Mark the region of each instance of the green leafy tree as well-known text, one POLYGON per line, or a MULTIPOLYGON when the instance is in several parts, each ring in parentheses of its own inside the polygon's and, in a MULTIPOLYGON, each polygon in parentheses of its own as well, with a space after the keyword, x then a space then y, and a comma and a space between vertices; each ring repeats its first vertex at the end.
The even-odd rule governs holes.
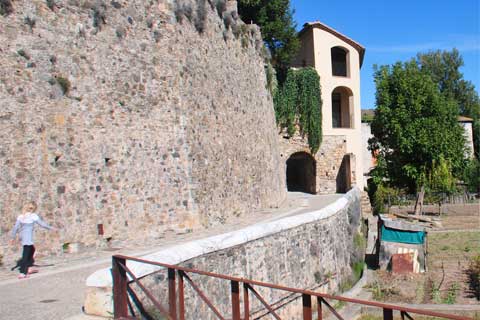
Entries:
POLYGON ((292 136, 296 131, 298 126, 301 135, 307 135, 309 146, 313 155, 318 151, 322 138, 322 130, 321 126, 322 120, 321 109, 322 105, 320 83, 320 79, 315 69, 310 67, 296 70, 292 69, 288 71, 286 79, 283 85, 277 91, 274 97, 275 112, 278 125, 282 128, 286 128, 289 135, 292 136))
POLYGON ((376 99, 376 107, 375 117, 371 124, 372 132, 374 136, 369 142, 371 150, 375 150, 383 164, 381 172, 391 185, 400 188, 406 188, 411 192, 416 190, 418 185, 431 173, 433 163, 443 159, 448 162, 455 176, 460 176, 464 162, 465 148, 463 129, 457 122, 458 108, 455 102, 440 93, 437 85, 428 74, 422 72, 415 60, 404 63, 397 63, 391 66, 375 67, 376 99))
POLYGON ((463 180, 465 183, 469 192, 475 192, 480 193, 480 161, 477 159, 471 159, 469 163, 465 166, 465 169, 463 175, 463 180))
POLYGON ((271 53, 272 59, 272 64, 277 71, 277 76, 284 80, 288 67, 300 47, 300 43, 295 30, 296 24, 292 19, 293 12, 290 7, 290 0, 238 0, 238 6, 239 14, 245 23, 254 23, 260 26, 263 38, 271 53))
POLYGON ((438 86, 440 92, 457 103, 460 114, 469 117, 473 119, 474 148, 476 157, 479 158, 480 146, 480 100, 473 84, 469 81, 464 80, 463 74, 460 72, 460 68, 465 64, 462 57, 456 48, 451 51, 440 51, 440 50, 424 53, 417 54, 417 63, 420 67, 422 71, 430 75, 432 79, 438 86))

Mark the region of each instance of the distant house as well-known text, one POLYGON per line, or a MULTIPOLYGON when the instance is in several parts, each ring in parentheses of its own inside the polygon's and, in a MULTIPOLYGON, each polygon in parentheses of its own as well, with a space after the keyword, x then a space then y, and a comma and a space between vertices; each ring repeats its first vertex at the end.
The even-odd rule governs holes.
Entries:
POLYGON ((287 185, 290 180, 297 190, 299 185, 305 184, 307 192, 318 193, 346 192, 353 184, 363 190, 363 176, 361 133, 360 82, 360 69, 364 60, 365 49, 362 45, 324 24, 318 21, 305 24, 299 34, 301 42, 301 49, 294 61, 292 66, 297 68, 306 67, 314 67, 320 77, 322 105, 322 122, 323 140, 320 150, 314 155, 309 154, 308 149, 299 145, 295 147, 295 137, 290 139, 289 144, 283 144, 287 160, 287 185))
POLYGON ((467 117, 461 116, 458 117, 458 122, 461 124, 464 129, 466 140, 466 145, 467 151, 469 154, 469 156, 473 157, 474 153, 473 134, 473 119, 467 117))
MULTIPOLYGON (((362 121, 361 126, 362 144, 363 150, 362 157, 364 166, 363 169, 364 169, 363 173, 365 184, 370 172, 376 165, 376 158, 368 148, 368 140, 373 137, 371 131, 370 124, 374 117, 375 113, 375 109, 365 109, 361 111, 361 117, 362 121)), ((466 147, 468 156, 473 156, 474 147, 473 144, 473 119, 462 116, 458 116, 458 121, 464 129, 464 133, 466 138, 466 147)))

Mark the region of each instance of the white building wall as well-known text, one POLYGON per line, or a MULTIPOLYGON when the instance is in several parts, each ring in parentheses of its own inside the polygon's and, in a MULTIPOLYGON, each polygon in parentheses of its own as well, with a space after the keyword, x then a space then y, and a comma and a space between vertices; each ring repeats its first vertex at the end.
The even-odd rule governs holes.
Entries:
POLYGON ((473 133, 473 131, 472 122, 461 122, 461 124, 464 129, 464 133, 466 140, 467 157, 473 157, 474 155, 473 133))
POLYGON ((361 123, 361 129, 362 147, 363 151, 362 153, 363 173, 363 177, 364 185, 366 186, 367 184, 368 176, 367 176, 371 169, 373 169, 375 165, 374 162, 371 151, 369 150, 368 149, 368 140, 374 136, 371 132, 371 128, 369 123, 361 123))
POLYGON ((361 116, 360 93, 360 67, 359 52, 352 46, 328 32, 317 28, 313 28, 314 37, 315 63, 315 68, 320 76, 323 103, 322 112, 323 117, 322 122, 323 135, 346 136, 347 153, 353 153, 356 159, 355 168, 355 177, 357 186, 362 190, 364 186, 363 173, 363 163, 361 135, 361 116), (332 128, 332 106, 331 95, 333 90, 340 86, 348 87, 353 93, 353 128, 332 128), (331 47, 339 46, 349 51, 348 58, 349 66, 348 77, 332 76, 331 55, 331 47))

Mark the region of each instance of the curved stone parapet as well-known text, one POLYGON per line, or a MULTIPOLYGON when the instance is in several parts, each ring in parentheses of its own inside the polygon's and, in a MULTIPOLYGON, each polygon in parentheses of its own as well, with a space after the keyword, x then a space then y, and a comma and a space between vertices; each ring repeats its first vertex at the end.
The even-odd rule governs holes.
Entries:
MULTIPOLYGON (((340 276, 324 290, 328 291, 335 290, 338 286, 351 272, 352 255, 354 251, 353 238, 357 230, 361 214, 361 193, 358 188, 354 188, 337 200, 325 207, 313 211, 285 217, 277 220, 256 224, 239 230, 166 248, 158 252, 141 257, 146 260, 156 261, 168 264, 187 264, 201 270, 250 278, 261 281, 275 282, 294 287, 308 288, 317 282, 319 276, 336 273, 340 276), (295 257, 275 254, 275 252, 286 252, 292 250, 295 257), (295 270, 302 267, 303 279, 297 279, 295 270), (275 270, 280 265, 284 265, 283 270, 275 270), (279 279, 271 278, 272 274, 278 275, 279 279), (239 272, 239 260, 242 265, 239 272)), ((112 280, 110 268, 95 271, 86 281, 87 295, 85 303, 85 310, 88 314, 107 316, 112 313, 112 280)), ((155 266, 128 261, 126 266, 138 277, 143 277, 162 269, 155 266)))

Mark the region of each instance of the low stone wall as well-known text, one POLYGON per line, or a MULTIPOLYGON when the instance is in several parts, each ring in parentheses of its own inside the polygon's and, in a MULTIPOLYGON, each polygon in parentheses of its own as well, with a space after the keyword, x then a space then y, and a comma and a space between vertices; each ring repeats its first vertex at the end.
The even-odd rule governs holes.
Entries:
MULTIPOLYGON (((358 230, 361 213, 361 191, 354 188, 335 202, 320 210, 255 225, 238 231, 184 244, 144 257, 148 260, 160 261, 164 263, 185 265, 191 268, 257 280, 297 288, 307 288, 324 292, 335 292, 344 283, 350 279, 352 272, 351 265, 360 259, 362 248, 357 248, 353 240, 358 230)), ((111 309, 111 277, 108 268, 96 272, 87 279, 87 297, 85 308, 87 313, 106 316, 111 309)), ((230 283, 200 276, 191 276, 196 283, 214 303, 224 315, 228 316, 230 312, 230 283)), ((153 266, 131 263, 127 264, 138 277, 143 277, 142 282, 154 292, 157 297, 166 297, 166 273, 153 266)), ((187 319, 210 319, 213 315, 186 283, 186 293, 187 319)), ((267 301, 274 303, 291 299, 281 292, 262 289, 258 290, 267 301)), ((298 309, 286 306, 279 311, 290 319, 294 319, 298 309)), ((262 311, 259 305, 252 302, 252 310, 262 311)), ((300 308, 301 302, 290 304, 300 308)), ((167 303, 165 298, 161 301, 167 303)))

